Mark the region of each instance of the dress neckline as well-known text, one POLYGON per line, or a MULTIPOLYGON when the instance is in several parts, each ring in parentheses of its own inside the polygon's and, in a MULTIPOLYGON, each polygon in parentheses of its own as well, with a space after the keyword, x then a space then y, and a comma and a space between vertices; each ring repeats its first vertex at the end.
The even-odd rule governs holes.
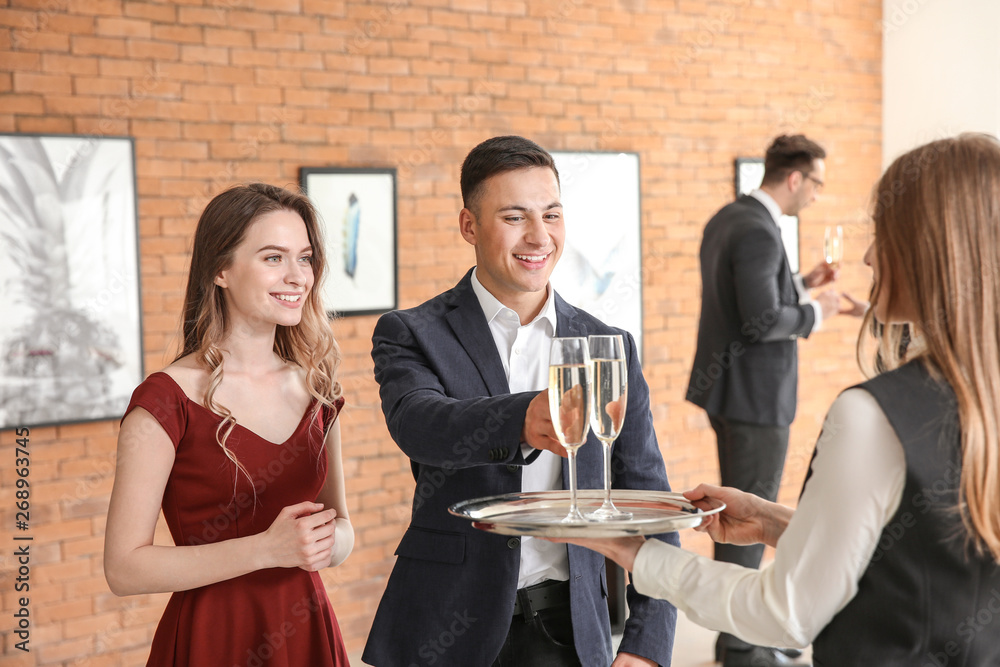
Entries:
MULTIPOLYGON (((283 441, 279 443, 274 442, 262 436, 238 422, 234 419, 235 428, 240 429, 262 441, 274 446, 283 446, 299 433, 307 417, 312 411, 316 402, 316 398, 312 398, 310 402, 292 433, 283 441)), ((163 371, 158 371, 150 375, 162 375, 168 379, 189 404, 193 405, 217 419, 221 421, 221 416, 217 414, 199 402, 193 399, 184 391, 173 377, 163 371)))

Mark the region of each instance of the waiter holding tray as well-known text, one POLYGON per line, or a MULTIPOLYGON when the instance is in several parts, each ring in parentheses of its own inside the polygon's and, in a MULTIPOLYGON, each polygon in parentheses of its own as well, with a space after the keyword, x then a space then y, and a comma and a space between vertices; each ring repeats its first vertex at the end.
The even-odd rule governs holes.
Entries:
MULTIPOLYGON (((572 665, 628 667, 670 664, 676 611, 669 603, 644 597, 628 586, 629 614, 617 656, 612 655, 604 557, 589 550, 527 537, 508 537, 478 530, 447 512, 449 506, 476 497, 567 488, 566 451, 556 438, 548 405, 549 352, 552 338, 620 334, 624 341, 629 390, 626 417, 611 456, 614 488, 670 491, 653 427, 648 392, 631 336, 564 302, 548 282, 561 254, 565 233, 558 174, 551 156, 534 142, 514 135, 488 139, 470 151, 460 170, 463 207, 458 219, 462 237, 475 248, 476 264, 455 287, 414 308, 386 313, 375 326, 372 355, 385 419, 392 438, 409 458, 416 483, 411 522, 396 551, 398 557, 376 615, 362 660, 374 666, 439 665, 549 666, 572 665)), ((604 469, 602 447, 592 433, 577 455, 580 488, 602 488, 604 469)), ((678 545, 676 532, 653 537, 678 545)))

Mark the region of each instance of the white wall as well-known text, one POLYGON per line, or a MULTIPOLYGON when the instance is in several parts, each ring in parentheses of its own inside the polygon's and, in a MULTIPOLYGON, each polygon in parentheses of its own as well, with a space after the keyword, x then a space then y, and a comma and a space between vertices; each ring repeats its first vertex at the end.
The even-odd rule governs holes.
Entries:
POLYGON ((901 153, 923 143, 966 131, 977 131, 1000 135, 1000 0, 883 0, 883 166, 887 166, 901 153))

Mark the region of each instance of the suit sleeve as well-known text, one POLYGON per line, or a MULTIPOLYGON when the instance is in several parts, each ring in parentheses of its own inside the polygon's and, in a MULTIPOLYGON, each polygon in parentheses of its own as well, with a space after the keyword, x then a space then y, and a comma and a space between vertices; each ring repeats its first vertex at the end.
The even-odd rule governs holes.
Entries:
POLYGON ((402 451, 414 462, 446 468, 460 468, 491 464, 526 464, 520 449, 520 438, 528 405, 537 392, 530 392, 462 399, 447 396, 440 372, 462 373, 461 368, 439 369, 434 368, 419 339, 398 312, 390 312, 380 318, 374 330, 372 355, 383 411, 390 434, 402 451))
MULTIPOLYGON (((653 427, 648 386, 643 376, 632 335, 624 334, 628 357, 628 396, 626 414, 622 432, 615 443, 612 460, 613 484, 614 488, 670 491, 664 463, 653 427)), ((626 623, 619 652, 632 653, 654 661, 661 665, 670 665, 677 611, 673 605, 665 601, 647 597, 638 593, 633 585, 629 583, 626 594, 630 615, 626 623)), ((678 534, 674 532, 651 537, 679 547, 678 534)))
POLYGON ((731 250, 734 285, 740 320, 740 333, 748 338, 751 343, 762 342, 786 341, 795 337, 808 337, 815 321, 815 309, 810 305, 781 303, 777 278, 784 262, 783 249, 767 230, 755 227, 748 230, 733 242, 731 250))

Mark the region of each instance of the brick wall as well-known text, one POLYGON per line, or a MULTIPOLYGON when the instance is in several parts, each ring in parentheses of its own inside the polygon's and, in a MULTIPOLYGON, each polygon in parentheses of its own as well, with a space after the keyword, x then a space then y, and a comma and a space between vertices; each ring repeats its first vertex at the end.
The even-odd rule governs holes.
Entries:
MULTIPOLYGON (((819 259, 825 222, 846 224, 846 258, 841 287, 864 295, 869 277, 860 260, 867 242, 866 201, 881 159, 881 2, 877 0, 733 0, 709 3, 686 0, 561 0, 393 0, 385 3, 324 0, 191 0, 176 2, 109 0, 0 0, 0 132, 130 135, 136 139, 146 369, 149 373, 167 364, 177 346, 178 319, 191 235, 202 205, 229 183, 257 179, 279 184, 295 184, 299 166, 397 166, 400 306, 409 307, 453 285, 474 259, 457 234, 458 165, 470 147, 495 133, 523 133, 552 150, 636 150, 641 158, 646 368, 660 443, 675 488, 717 479, 713 438, 703 413, 682 401, 694 347, 699 296, 697 250, 704 221, 732 197, 733 158, 761 154, 770 137, 782 131, 805 130, 828 148, 827 186, 821 201, 802 215, 801 242, 805 267, 819 259)), ((114 597, 102 574, 103 532, 112 480, 117 423, 100 423, 33 429, 32 652, 15 651, 9 610, 15 608, 13 547, 13 432, 0 433, 0 590, 4 665, 141 665, 166 596, 114 597)), ((345 354, 342 376, 350 408, 342 415, 349 504, 359 539, 347 564, 324 575, 351 651, 363 644, 407 517, 412 485, 407 462, 385 433, 368 354, 375 317, 356 317, 334 323, 345 354)), ((782 499, 793 503, 826 408, 839 390, 859 378, 852 355, 858 321, 841 319, 801 344, 800 404, 782 499)), ((707 551, 705 540, 689 531, 682 537, 691 548, 707 551)), ((161 525, 157 540, 170 543, 161 525)))

